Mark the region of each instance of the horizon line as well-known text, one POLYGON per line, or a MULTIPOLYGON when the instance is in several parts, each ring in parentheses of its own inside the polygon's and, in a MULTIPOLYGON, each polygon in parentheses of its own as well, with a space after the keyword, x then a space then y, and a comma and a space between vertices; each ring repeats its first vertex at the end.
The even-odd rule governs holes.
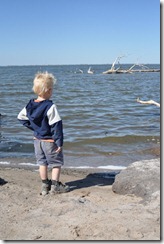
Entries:
MULTIPOLYGON (((89 65, 87 66, 96 65, 112 65, 112 63, 102 63, 104 64, 100 63, 102 64, 14 64, 4 65, 0 65, 0 67, 19 66, 66 66, 73 65, 71 66, 80 65, 89 65)), ((153 64, 160 65, 160 63, 137 63, 140 64, 147 64, 151 65, 153 64)), ((134 64, 136 63, 121 63, 124 65, 134 64)), ((116 65, 118 65, 117 63, 116 65)))

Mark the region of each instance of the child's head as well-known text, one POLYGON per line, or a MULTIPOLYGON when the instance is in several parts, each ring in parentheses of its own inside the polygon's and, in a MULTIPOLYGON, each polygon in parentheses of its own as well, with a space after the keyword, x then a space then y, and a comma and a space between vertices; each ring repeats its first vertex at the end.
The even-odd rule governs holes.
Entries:
POLYGON ((34 94, 35 92, 38 96, 45 97, 48 92, 49 94, 50 90, 52 95, 52 92, 53 86, 56 81, 54 76, 52 76, 54 75, 47 72, 42 72, 44 73, 37 73, 35 76, 33 83, 33 88, 34 94))

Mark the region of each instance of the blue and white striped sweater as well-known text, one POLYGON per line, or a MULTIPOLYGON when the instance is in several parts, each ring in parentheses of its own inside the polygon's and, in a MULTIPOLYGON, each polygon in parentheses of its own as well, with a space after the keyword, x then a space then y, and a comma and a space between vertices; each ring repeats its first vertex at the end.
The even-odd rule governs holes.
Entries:
POLYGON ((59 148, 63 145, 63 128, 62 121, 58 112, 55 104, 50 100, 36 101, 38 100, 31 99, 27 105, 27 106, 22 109, 18 115, 18 120, 26 127, 34 131, 34 137, 38 139, 53 139, 59 148))

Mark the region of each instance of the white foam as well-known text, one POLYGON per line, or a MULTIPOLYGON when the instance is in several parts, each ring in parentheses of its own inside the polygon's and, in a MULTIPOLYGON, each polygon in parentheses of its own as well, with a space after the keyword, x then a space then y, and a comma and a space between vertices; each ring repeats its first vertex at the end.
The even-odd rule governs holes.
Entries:
POLYGON ((103 169, 118 170, 122 170, 127 168, 124 166, 119 166, 111 165, 107 165, 105 166, 100 166, 96 167, 84 166, 72 167, 74 166, 67 167, 70 168, 76 168, 80 169, 95 168, 103 169))
POLYGON ((84 169, 89 168, 93 168, 95 167, 85 166, 79 166, 75 167, 71 166, 66 168, 75 168, 84 169))
POLYGON ((108 165, 106 166, 98 166, 97 168, 103 169, 107 169, 118 170, 122 170, 127 168, 124 166, 116 166, 112 165, 108 165))
POLYGON ((4 165, 8 164, 7 165, 11 163, 9 162, 7 162, 3 161, 5 162, 0 162, 0 164, 6 164, 4 165))
MULTIPOLYGON (((107 165, 105 166, 92 167, 90 166, 76 166, 78 167, 72 166, 66 168, 81 169, 92 169, 96 168, 101 169, 118 170, 122 170, 127 168, 123 166, 107 165)), ((38 165, 37 164, 29 163, 28 163, 22 162, 24 163, 21 163, 18 165, 31 166, 33 167, 38 165)), ((6 161, 2 161, 1 163, 0 161, 0 164, 6 165, 10 165, 11 163, 6 161)))
POLYGON ((20 165, 33 166, 37 166, 35 164, 29 163, 20 163, 20 165))

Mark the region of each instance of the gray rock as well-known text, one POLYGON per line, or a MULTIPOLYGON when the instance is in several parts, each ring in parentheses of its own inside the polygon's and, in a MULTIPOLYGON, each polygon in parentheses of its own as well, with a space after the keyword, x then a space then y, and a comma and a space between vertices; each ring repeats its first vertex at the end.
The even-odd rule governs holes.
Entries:
POLYGON ((148 160, 138 161, 131 164, 125 169, 120 172, 120 173, 116 175, 115 181, 112 186, 112 188, 113 192, 124 195, 127 194, 133 194, 140 197, 144 200, 151 200, 155 192, 159 192, 160 190, 160 159, 151 159, 153 160, 148 160))

